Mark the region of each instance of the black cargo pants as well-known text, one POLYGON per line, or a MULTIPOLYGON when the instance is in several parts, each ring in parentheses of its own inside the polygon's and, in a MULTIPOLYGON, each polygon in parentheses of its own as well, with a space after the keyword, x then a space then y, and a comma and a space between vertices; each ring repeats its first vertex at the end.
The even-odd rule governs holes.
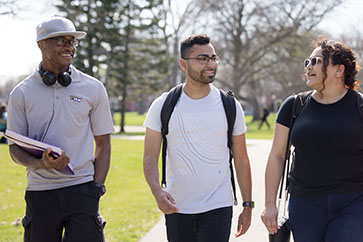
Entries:
POLYGON ((26 203, 26 214, 22 221, 24 228, 24 242, 76 242, 104 242, 103 230, 105 222, 98 212, 99 206, 99 200, 100 196, 96 187, 93 182, 86 183, 58 189, 42 191, 26 191, 25 197, 26 203))

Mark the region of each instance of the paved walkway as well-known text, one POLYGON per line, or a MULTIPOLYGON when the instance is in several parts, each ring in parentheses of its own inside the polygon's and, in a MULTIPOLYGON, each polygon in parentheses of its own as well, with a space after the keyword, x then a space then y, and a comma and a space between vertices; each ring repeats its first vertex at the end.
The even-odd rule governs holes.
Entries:
MULTIPOLYGON (((125 125, 124 129, 125 129, 126 132, 145 132, 146 128, 143 126, 126 125, 125 125)), ((115 131, 117 134, 120 130, 120 126, 118 125, 113 126, 115 127, 115 131)))
MULTIPOLYGON (((234 208, 232 227, 230 242, 244 241, 245 242, 261 242, 268 241, 268 234, 260 218, 264 204, 264 175, 267 159, 271 146, 271 140, 247 140, 248 145, 248 152, 251 164, 253 184, 253 198, 256 203, 256 207, 253 211, 251 226, 246 234, 236 239, 233 235, 236 233, 237 221, 238 216, 241 211, 241 199, 239 191, 237 192, 239 195, 238 199, 239 205, 234 208)), ((159 221, 139 242, 167 242, 165 231, 164 218, 161 214, 161 218, 159 221)))
MULTIPOLYGON (((129 135, 119 134, 120 128, 120 126, 116 125, 115 126, 115 132, 116 133, 112 134, 113 139, 114 138, 126 139, 131 140, 142 140, 144 139, 144 135, 129 135)), ((145 129, 147 129, 143 126, 125 126, 125 131, 128 132, 145 132, 145 129)))

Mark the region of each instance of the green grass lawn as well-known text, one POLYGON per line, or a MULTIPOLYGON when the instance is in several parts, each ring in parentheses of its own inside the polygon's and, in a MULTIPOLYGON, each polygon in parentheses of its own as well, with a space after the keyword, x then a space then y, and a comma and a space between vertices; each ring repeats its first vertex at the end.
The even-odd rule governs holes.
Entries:
POLYGON ((250 115, 246 115, 246 121, 247 129, 246 138, 249 139, 271 139, 273 138, 273 134, 276 116, 276 113, 271 113, 268 117, 267 119, 269 123, 271 128, 269 130, 265 123, 263 125, 260 130, 258 129, 260 122, 260 120, 252 122, 252 116, 250 115))
POLYGON ((0 186, 0 235, 1 241, 8 242, 22 241, 22 237, 23 231, 22 227, 19 222, 25 213, 24 191, 26 184, 26 172, 24 168, 14 163, 11 159, 8 152, 8 145, 4 144, 0 144, 0 167, 1 165, 0 174, 1 181, 0 186))
POLYGON ((101 199, 101 213, 105 218, 108 223, 105 230, 105 234, 107 242, 112 241, 129 241, 131 242, 140 240, 143 235, 157 222, 160 217, 160 213, 144 178, 142 165, 143 151, 143 141, 135 141, 112 139, 112 159, 110 171, 106 182, 107 192, 105 196, 101 199))
MULTIPOLYGON (((100 211, 106 220, 105 235, 107 242, 134 242, 139 241, 144 234, 157 222, 160 217, 160 213, 156 205, 143 176, 142 162, 143 146, 143 141, 132 141, 116 139, 112 139, 112 155, 111 166, 108 177, 106 182, 107 192, 105 196, 101 198, 100 207, 100 211)), ((0 172, 1 181, 0 186, 0 242, 9 242, 22 241, 23 229, 21 225, 13 225, 22 218, 25 212, 24 190, 26 186, 26 169, 23 167, 14 163, 9 157, 7 145, 0 145, 0 163, 1 167, 0 172)))
MULTIPOLYGON (((136 112, 126 112, 125 119, 125 124, 127 125, 138 126, 142 126, 145 119, 146 114, 141 115, 136 112)), ((114 123, 116 125, 120 125, 121 115, 119 112, 115 112, 113 115, 114 123)))

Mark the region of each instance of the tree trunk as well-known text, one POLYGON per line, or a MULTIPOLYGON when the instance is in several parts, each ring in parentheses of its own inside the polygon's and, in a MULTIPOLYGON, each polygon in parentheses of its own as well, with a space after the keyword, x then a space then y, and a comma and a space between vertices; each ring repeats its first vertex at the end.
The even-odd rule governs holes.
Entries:
POLYGON ((125 131, 125 127, 124 129, 125 124, 125 120, 126 106, 127 85, 125 84, 123 84, 122 87, 122 97, 120 101, 121 106, 120 109, 121 113, 120 128, 120 133, 124 133, 125 131))
POLYGON ((258 101, 256 97, 250 99, 250 104, 252 105, 253 109, 253 117, 252 121, 256 121, 260 120, 260 109, 258 101))
MULTIPOLYGON (((172 69, 171 71, 170 88, 171 88, 177 85, 177 76, 179 68, 179 63, 178 58, 175 58, 175 59, 171 65, 172 69)), ((178 56, 179 39, 176 35, 176 37, 174 41, 173 52, 173 56, 178 56)))
POLYGON ((129 74, 128 64, 129 58, 129 53, 130 33, 130 26, 131 22, 130 9, 130 0, 128 2, 129 13, 128 11, 127 17, 128 17, 126 29, 126 34, 125 39, 126 37, 125 46, 125 60, 126 58, 125 65, 125 69, 124 80, 122 84, 122 88, 121 92, 122 96, 121 102, 121 106, 120 110, 121 112, 120 129, 120 133, 124 133, 125 131, 124 124, 125 126, 125 115, 126 109, 125 111, 126 106, 127 92, 127 86, 129 74))

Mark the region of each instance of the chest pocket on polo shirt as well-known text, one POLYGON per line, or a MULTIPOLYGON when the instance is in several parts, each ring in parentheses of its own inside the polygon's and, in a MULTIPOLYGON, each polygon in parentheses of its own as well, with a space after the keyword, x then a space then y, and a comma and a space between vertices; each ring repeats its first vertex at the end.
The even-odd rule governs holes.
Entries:
POLYGON ((73 120, 76 124, 82 125, 85 123, 89 122, 89 114, 91 109, 91 105, 89 103, 87 98, 82 96, 76 95, 69 95, 67 102, 66 101, 67 105, 66 109, 68 113, 69 111, 69 118, 73 120))

